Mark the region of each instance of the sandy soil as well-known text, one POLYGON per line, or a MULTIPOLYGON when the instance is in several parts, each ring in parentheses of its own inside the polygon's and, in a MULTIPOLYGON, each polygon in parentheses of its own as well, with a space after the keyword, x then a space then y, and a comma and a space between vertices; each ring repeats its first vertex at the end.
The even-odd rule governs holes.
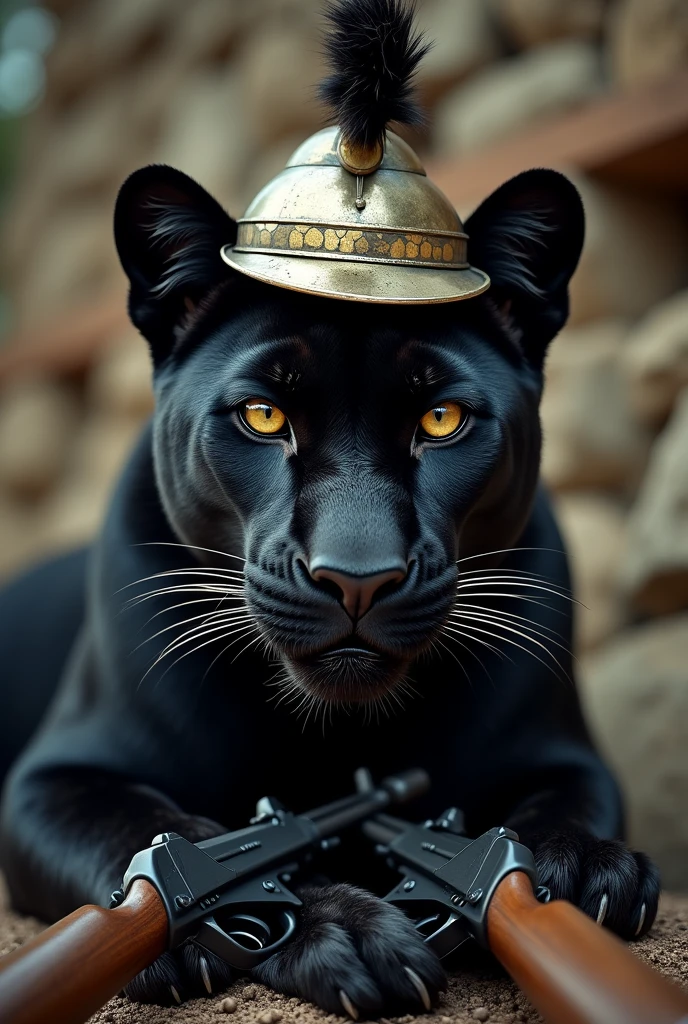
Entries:
MULTIPOLYGON (((175 1008, 162 1008, 133 1004, 122 998, 115 998, 90 1019, 93 1024, 223 1024, 282 1024, 338 1024, 345 1020, 294 998, 278 995, 243 978, 226 992, 215 998, 191 1001, 175 1008)), ((495 1024, 534 1024, 541 1019, 517 988, 489 956, 472 949, 460 957, 451 972, 449 989, 435 1013, 414 1018, 410 1016, 391 1019, 397 1024, 426 1023, 434 1018, 435 1024, 468 1024, 479 1021, 495 1024)), ((635 953, 658 970, 688 988, 688 896, 664 895, 655 927, 650 935, 632 946, 635 953)), ((12 914, 0 894, 0 955, 10 951, 41 929, 40 922, 12 914)), ((383 1016, 381 1024, 392 1024, 383 1016)))

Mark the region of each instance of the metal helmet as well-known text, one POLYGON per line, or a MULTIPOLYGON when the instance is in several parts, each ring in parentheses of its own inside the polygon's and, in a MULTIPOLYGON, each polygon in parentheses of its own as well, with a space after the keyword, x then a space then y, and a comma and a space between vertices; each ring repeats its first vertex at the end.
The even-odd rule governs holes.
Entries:
POLYGON ((410 96, 410 81, 427 47, 412 28, 413 9, 402 0, 337 0, 326 9, 331 25, 325 48, 333 74, 321 85, 321 94, 334 109, 339 125, 321 130, 300 145, 283 170, 261 190, 238 221, 236 242, 221 249, 224 261, 241 273, 279 287, 346 300, 388 303, 436 303, 467 299, 489 288, 489 275, 467 263, 467 238, 461 220, 445 195, 430 181, 412 148, 386 127, 390 120, 414 125, 421 118, 410 96))

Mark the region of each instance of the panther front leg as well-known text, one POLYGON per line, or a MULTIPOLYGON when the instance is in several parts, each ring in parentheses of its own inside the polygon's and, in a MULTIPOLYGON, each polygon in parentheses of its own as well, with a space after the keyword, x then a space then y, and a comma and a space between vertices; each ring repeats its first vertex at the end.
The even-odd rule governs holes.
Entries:
POLYGON ((429 1012, 437 1002, 439 992, 446 988, 446 978, 439 959, 423 942, 410 921, 401 911, 368 892, 347 884, 304 886, 297 891, 304 905, 300 915, 299 930, 294 940, 252 972, 258 980, 278 991, 304 998, 335 1014, 345 1013, 352 1017, 429 1012))
POLYGON ((506 823, 518 833, 521 841, 533 851, 538 871, 538 882, 549 888, 553 898, 568 900, 596 921, 626 940, 638 938, 647 933, 655 920, 661 887, 658 870, 646 854, 631 849, 618 837, 606 835, 590 811, 589 788, 586 796, 575 786, 559 791, 549 790, 533 797, 520 806, 506 823))
MULTIPOLYGON (((111 893, 118 887, 134 853, 150 845, 152 838, 160 832, 174 831, 194 843, 223 833, 227 829, 206 818, 186 814, 165 795, 149 787, 136 785, 111 773, 88 770, 59 770, 33 774, 14 773, 5 792, 0 840, 0 862, 8 882, 13 908, 49 922, 59 919, 86 902, 108 907, 111 893)), ((173 1005, 187 998, 218 993, 229 985, 233 972, 222 960, 190 942, 163 955, 141 973, 126 988, 127 995, 138 1001, 173 1005)))

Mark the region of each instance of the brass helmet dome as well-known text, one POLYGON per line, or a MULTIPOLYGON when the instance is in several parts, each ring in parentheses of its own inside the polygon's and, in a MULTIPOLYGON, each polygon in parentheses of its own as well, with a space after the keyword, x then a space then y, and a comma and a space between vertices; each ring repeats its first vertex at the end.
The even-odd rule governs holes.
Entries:
POLYGON ((417 123, 420 116, 410 97, 410 83, 418 63, 427 49, 412 27, 413 9, 402 0, 337 0, 326 8, 332 29, 326 40, 326 51, 333 73, 321 86, 321 93, 335 109, 338 125, 317 132, 298 147, 283 170, 261 190, 238 221, 236 242, 221 249, 225 262, 242 273, 276 286, 340 299, 387 303, 438 303, 470 298, 489 288, 489 276, 467 262, 467 238, 461 220, 445 195, 430 181, 413 149, 386 127, 388 122, 417 123))

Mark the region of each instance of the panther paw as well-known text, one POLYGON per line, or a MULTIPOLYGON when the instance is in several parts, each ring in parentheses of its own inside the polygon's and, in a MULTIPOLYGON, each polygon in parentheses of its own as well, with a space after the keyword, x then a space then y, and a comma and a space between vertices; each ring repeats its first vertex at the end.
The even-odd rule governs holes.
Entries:
POLYGON ((549 888, 553 898, 566 899, 579 907, 589 916, 624 939, 638 938, 648 932, 655 919, 660 891, 659 874, 653 863, 645 854, 631 850, 620 840, 601 840, 581 831, 560 831, 538 836, 529 844, 533 850, 538 871, 538 882, 549 888))
POLYGON ((278 991, 309 1000, 330 1013, 346 1014, 352 1018, 430 1011, 437 1002, 439 992, 446 987, 446 977, 438 958, 423 942, 408 918, 399 910, 366 891, 344 884, 301 889, 298 894, 304 903, 299 930, 294 940, 253 971, 255 979, 278 991))
POLYGON ((191 941, 185 943, 174 950, 164 953, 152 964, 137 975, 124 989, 125 995, 133 1001, 168 1006, 178 1005, 188 999, 216 995, 228 987, 233 979, 232 969, 216 955, 191 941))

